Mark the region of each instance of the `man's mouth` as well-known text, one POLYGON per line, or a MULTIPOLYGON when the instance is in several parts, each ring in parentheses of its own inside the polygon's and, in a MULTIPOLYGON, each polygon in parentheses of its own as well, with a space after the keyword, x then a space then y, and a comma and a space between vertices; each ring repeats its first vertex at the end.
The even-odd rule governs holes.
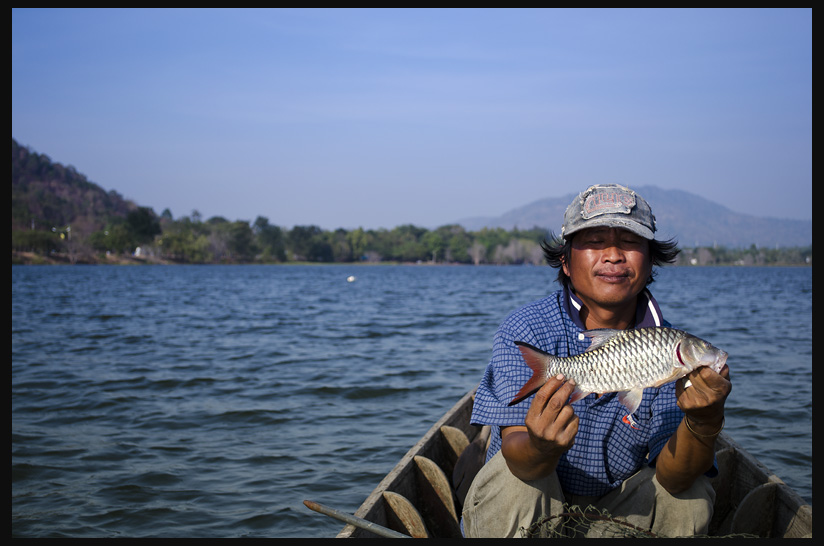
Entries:
POLYGON ((596 277, 604 281, 609 282, 621 282, 629 278, 629 273, 626 271, 608 271, 600 271, 596 273, 596 277))

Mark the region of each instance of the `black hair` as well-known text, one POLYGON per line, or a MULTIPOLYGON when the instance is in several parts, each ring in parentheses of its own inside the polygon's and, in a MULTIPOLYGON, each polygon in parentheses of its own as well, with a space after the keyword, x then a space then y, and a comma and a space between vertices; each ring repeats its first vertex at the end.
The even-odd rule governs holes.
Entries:
MULTIPOLYGON (((570 261, 573 236, 566 240, 550 231, 548 240, 544 240, 541 245, 547 264, 558 269, 558 281, 563 287, 569 282, 569 278, 564 271, 562 265, 570 261)), ((652 283, 656 274, 654 267, 674 263, 680 250, 677 246, 677 242, 674 238, 665 241, 649 240, 649 250, 653 268, 647 281, 647 285, 652 283)))

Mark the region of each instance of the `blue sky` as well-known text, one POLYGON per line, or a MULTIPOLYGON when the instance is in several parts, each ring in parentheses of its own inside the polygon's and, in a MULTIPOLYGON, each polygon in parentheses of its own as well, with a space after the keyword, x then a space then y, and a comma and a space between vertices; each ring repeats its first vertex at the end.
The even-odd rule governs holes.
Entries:
POLYGON ((326 229, 392 227, 407 223, 432 228, 468 217, 500 214, 541 198, 565 195, 594 183, 611 182, 687 190, 746 214, 811 220, 812 178, 812 9, 649 10, 556 9, 298 9, 206 10, 12 9, 12 137, 25 146, 75 168, 97 184, 158 212, 168 207, 176 218, 199 210, 201 216, 253 221, 258 215, 284 227, 314 224, 326 229))

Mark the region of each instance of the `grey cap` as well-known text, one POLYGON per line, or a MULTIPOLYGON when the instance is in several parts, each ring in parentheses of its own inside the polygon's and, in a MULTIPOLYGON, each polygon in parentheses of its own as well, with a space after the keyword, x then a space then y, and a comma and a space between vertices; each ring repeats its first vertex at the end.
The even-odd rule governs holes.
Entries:
POLYGON ((647 201, 630 189, 617 184, 605 184, 591 186, 577 196, 567 208, 564 217, 561 233, 566 240, 574 233, 587 228, 604 226, 627 229, 649 240, 653 239, 656 229, 655 218, 647 201))

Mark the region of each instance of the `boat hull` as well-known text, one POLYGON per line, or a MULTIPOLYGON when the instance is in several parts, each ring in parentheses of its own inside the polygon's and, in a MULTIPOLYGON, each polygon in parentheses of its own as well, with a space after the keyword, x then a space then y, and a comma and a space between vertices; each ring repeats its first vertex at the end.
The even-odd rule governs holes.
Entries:
MULTIPOLYGON (((489 428, 469 425, 474 397, 474 389, 462 397, 403 457, 360 506, 354 516, 413 537, 438 537, 457 538, 461 536, 459 526, 461 507, 469 484, 483 463, 488 445, 489 428)), ((716 493, 716 502, 709 532, 711 536, 747 535, 785 538, 812 537, 812 508, 791 488, 723 432, 716 440, 716 455, 720 475, 712 480, 716 493)), ((374 533, 348 523, 338 534, 337 538, 375 537, 374 533)))

